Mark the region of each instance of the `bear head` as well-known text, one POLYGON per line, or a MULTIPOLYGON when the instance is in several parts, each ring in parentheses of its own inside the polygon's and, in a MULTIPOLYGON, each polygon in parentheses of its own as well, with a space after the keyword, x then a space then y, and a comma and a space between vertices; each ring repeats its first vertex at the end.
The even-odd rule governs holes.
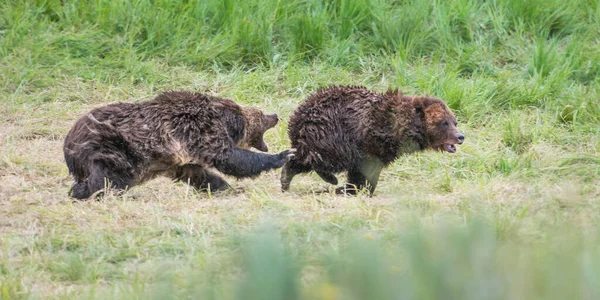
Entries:
POLYGON ((440 151, 446 151, 452 153, 456 153, 456 144, 462 144, 464 140, 464 135, 458 131, 456 118, 451 110, 442 100, 430 97, 414 97, 413 104, 416 112, 423 122, 423 126, 425 138, 428 148, 440 151))
POLYGON ((246 124, 242 140, 238 143, 241 148, 250 148, 252 147, 260 151, 268 152, 268 147, 263 138, 264 133, 269 129, 274 127, 279 122, 277 114, 272 114, 266 115, 260 110, 252 107, 242 106, 242 112, 246 120, 246 124))

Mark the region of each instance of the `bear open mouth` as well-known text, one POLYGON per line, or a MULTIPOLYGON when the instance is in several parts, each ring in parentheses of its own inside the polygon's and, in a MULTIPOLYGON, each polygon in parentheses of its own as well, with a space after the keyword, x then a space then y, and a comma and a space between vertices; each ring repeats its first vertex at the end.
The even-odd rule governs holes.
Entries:
POLYGON ((263 141, 262 141, 257 145, 255 147, 256 149, 263 152, 268 152, 269 150, 268 145, 263 141))
POLYGON ((249 146, 254 148, 262 152, 268 152, 269 150, 268 146, 264 141, 262 137, 260 139, 253 142, 249 145, 249 146))
POLYGON ((444 146, 444 150, 445 150, 451 153, 455 153, 456 151, 456 146, 453 144, 445 144, 444 146))

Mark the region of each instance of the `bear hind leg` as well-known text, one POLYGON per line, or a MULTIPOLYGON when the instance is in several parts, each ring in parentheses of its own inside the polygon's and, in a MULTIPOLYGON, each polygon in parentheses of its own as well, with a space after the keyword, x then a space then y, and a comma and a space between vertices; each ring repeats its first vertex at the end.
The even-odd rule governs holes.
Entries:
POLYGON ((294 176, 298 174, 308 172, 310 169, 310 167, 303 165, 299 163, 295 160, 291 160, 284 164, 282 168, 280 181, 281 183, 281 187, 282 191, 288 191, 290 187, 291 182, 294 176))
POLYGON ((96 193, 108 187, 117 191, 118 192, 122 192, 128 187, 132 186, 132 177, 128 171, 122 171, 120 172, 114 168, 109 167, 104 163, 100 161, 94 161, 91 165, 89 175, 84 181, 79 181, 74 184, 69 192, 70 196, 79 200, 84 200, 89 198, 96 193))
POLYGON ((69 196, 75 198, 79 200, 83 200, 89 198, 92 194, 89 190, 88 184, 87 181, 79 181, 72 185, 72 186, 68 193, 69 196))

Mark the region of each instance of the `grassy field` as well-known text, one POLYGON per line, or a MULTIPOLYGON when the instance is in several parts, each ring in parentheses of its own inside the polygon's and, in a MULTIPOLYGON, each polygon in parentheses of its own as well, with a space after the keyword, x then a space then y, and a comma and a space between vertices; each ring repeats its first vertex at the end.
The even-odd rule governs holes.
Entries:
POLYGON ((564 1, 558 0, 396 0, 292 0, 240 1, 136 0, 56 1, 0 1, 0 299, 375 299, 596 299, 600 298, 600 7, 597 0, 564 1), (118 101, 141 101, 169 89, 186 89, 226 97, 279 114, 283 121, 265 136, 273 153, 289 147, 285 121, 298 104, 317 88, 332 84, 361 84, 379 91, 395 86, 410 94, 430 94, 445 99, 455 112, 466 139, 456 155, 428 152, 401 158, 383 172, 375 197, 344 197, 322 192, 330 188, 315 175, 296 176, 289 193, 279 192, 279 172, 269 172, 254 180, 230 181, 236 190, 208 195, 164 179, 154 180, 119 197, 110 195, 100 201, 74 202, 66 196, 71 182, 61 151, 63 138, 75 120, 92 108, 118 101))

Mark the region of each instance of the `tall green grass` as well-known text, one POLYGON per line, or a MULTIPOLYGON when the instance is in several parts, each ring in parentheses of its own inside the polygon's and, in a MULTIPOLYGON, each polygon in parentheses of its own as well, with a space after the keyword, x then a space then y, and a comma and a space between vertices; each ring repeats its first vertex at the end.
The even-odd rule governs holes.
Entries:
POLYGON ((129 81, 133 84, 159 85, 169 80, 161 75, 157 65, 184 66, 205 72, 221 69, 289 68, 297 65, 318 64, 325 68, 340 68, 352 70, 378 69, 383 76, 396 76, 400 85, 407 85, 405 71, 421 66, 448 81, 441 89, 425 85, 421 91, 450 97, 458 110, 468 108, 511 109, 535 106, 559 112, 567 105, 573 106, 575 121, 596 122, 600 119, 597 96, 589 91, 595 91, 600 73, 600 50, 597 37, 600 32, 600 9, 597 1, 515 0, 480 1, 476 0, 430 1, 339 0, 247 1, 191 1, 187 0, 165 1, 135 0, 68 2, 57 0, 9 1, 0 3, 0 62, 3 69, 1 88, 7 92, 26 92, 50 86, 61 76, 75 76, 84 80, 97 80, 108 84, 129 81), (462 85, 473 80, 483 80, 485 94, 474 100, 462 85))
MULTIPOLYGON (((60 53, 71 58, 82 58, 99 61, 123 54, 123 50, 132 51, 141 58, 161 57, 172 63, 182 62, 209 68, 213 63, 230 64, 240 61, 251 63, 271 63, 278 55, 294 59, 316 58, 326 59, 329 51, 345 41, 351 44, 352 51, 361 56, 376 55, 392 56, 397 54, 406 59, 417 59, 421 57, 438 58, 453 61, 463 52, 476 47, 488 52, 498 52, 516 42, 532 43, 536 37, 544 38, 577 39, 582 44, 595 42, 599 22, 598 5, 596 1, 565 2, 556 0, 548 1, 501 0, 495 1, 462 0, 448 1, 385 1, 381 0, 291 1, 214 1, 152 1, 148 0, 126 1, 122 0, 112 1, 66 2, 57 0, 3 2, 0 7, 1 11, 0 27, 3 32, 1 50, 5 56, 25 47, 43 58, 64 47, 60 53)), ((598 50, 579 54, 591 59, 598 56, 598 50)))

